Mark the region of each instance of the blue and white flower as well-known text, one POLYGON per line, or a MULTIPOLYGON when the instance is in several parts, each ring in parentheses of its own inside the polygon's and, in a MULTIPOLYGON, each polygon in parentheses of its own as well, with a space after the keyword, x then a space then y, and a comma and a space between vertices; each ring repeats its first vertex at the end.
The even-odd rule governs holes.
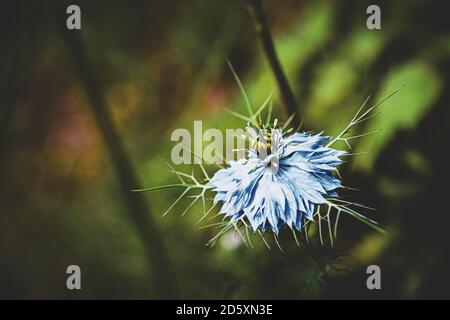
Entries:
POLYGON ((250 145, 247 158, 231 162, 229 167, 216 172, 209 182, 216 194, 214 199, 215 203, 222 202, 221 213, 233 223, 243 218, 248 220, 254 231, 273 231, 276 235, 284 226, 301 231, 304 219, 313 220, 313 216, 317 206, 326 203, 328 198, 337 196, 335 190, 341 186, 341 182, 335 175, 336 168, 343 162, 339 157, 347 153, 326 146, 329 137, 308 132, 299 132, 290 134, 274 127, 257 129, 249 125, 247 129, 250 145))

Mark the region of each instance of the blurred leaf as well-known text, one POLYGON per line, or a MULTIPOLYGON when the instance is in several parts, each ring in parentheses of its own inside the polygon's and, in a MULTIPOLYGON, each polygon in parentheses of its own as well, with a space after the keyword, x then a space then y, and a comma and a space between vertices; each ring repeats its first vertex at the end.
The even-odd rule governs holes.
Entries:
POLYGON ((413 129, 420 120, 431 107, 438 96, 442 86, 441 80, 437 72, 429 65, 423 61, 415 60, 394 68, 393 68, 386 77, 377 96, 372 102, 375 103, 404 85, 405 87, 379 107, 381 115, 372 119, 365 131, 369 132, 373 130, 382 129, 382 132, 375 135, 365 137, 361 139, 358 145, 357 152, 371 151, 370 153, 360 156, 356 162, 356 167, 367 169, 372 166, 378 154, 399 129, 413 129))

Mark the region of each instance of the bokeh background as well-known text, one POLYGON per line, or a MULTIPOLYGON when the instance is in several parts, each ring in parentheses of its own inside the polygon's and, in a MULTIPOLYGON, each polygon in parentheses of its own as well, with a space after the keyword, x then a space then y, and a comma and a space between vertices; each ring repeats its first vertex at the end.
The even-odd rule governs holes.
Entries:
MULTIPOLYGON (((170 161, 171 133, 175 128, 193 128, 193 120, 204 120, 204 128, 240 128, 243 123, 224 112, 225 107, 244 112, 244 103, 226 62, 229 58, 242 79, 254 104, 261 104, 275 84, 261 50, 246 6, 239 0, 76 1, 82 12, 82 31, 65 31, 66 1, 36 1, 1 1, 0 10, 0 298, 48 299, 203 298, 209 299, 396 298, 450 298, 450 281, 448 185, 450 178, 447 155, 450 144, 450 36, 446 1, 331 1, 269 0, 265 6, 279 56, 296 95, 305 128, 333 135, 341 130, 370 93, 375 103, 404 84, 404 88, 379 108, 380 114, 361 127, 361 131, 383 130, 354 144, 354 152, 370 152, 353 158, 343 168, 344 183, 359 190, 351 193, 351 199, 378 209, 367 213, 387 228, 387 235, 378 234, 355 220, 342 216, 335 249, 315 244, 320 258, 331 262, 326 282, 305 248, 298 248, 291 237, 280 238, 284 251, 268 249, 257 240, 254 248, 248 248, 233 234, 228 234, 211 249, 204 244, 218 231, 196 223, 202 213, 198 205, 181 218, 182 206, 164 218, 160 216, 177 197, 179 189, 135 194, 130 189, 176 182, 164 162, 170 161), (382 267, 382 291, 367 291, 365 270, 372 263, 382 267), (66 290, 66 268, 73 263, 82 269, 82 291, 66 290), (378 3, 382 12, 382 30, 369 31, 366 27, 366 7, 378 3)), ((275 94, 274 113, 283 118, 279 97, 275 94)))

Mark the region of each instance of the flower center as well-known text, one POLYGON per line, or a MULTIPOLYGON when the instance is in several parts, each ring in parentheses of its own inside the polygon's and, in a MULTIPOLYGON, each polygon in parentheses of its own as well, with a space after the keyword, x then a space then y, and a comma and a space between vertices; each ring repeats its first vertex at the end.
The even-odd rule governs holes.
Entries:
POLYGON ((272 153, 272 131, 267 132, 267 131, 263 129, 258 131, 257 134, 255 134, 251 132, 249 138, 250 148, 256 151, 258 155, 261 159, 264 159, 272 153))

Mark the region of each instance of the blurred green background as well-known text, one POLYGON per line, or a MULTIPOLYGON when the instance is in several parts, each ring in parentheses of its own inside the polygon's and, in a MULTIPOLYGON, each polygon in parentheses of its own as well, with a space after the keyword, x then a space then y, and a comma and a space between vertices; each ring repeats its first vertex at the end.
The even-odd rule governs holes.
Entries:
MULTIPOLYGON (((306 129, 335 134, 345 126, 369 93, 376 102, 404 84, 404 88, 378 109, 382 113, 360 128, 361 132, 383 129, 380 133, 358 140, 354 152, 371 151, 346 163, 341 173, 345 184, 360 190, 351 193, 351 200, 377 208, 376 213, 367 213, 387 229, 388 235, 381 235, 348 217, 341 217, 337 248, 317 247, 322 259, 335 262, 324 287, 318 269, 304 248, 298 248, 291 237, 280 237, 284 252, 258 243, 250 250, 233 234, 227 234, 213 249, 204 245, 218 230, 199 228, 200 205, 181 218, 183 204, 162 220, 161 215, 177 197, 179 190, 165 190, 155 193, 133 193, 128 191, 139 186, 154 186, 177 181, 163 162, 170 160, 171 132, 176 128, 193 129, 193 120, 204 120, 203 128, 240 128, 243 123, 224 112, 225 107, 244 112, 243 100, 226 63, 230 59, 256 105, 263 101, 275 84, 263 55, 245 4, 237 0, 205 0, 127 1, 77 1, 82 13, 82 31, 65 31, 66 1, 2 1, 0 7, 0 221, 0 298, 47 299, 141 298, 272 299, 339 298, 450 298, 450 281, 448 185, 450 178, 447 155, 450 144, 450 34, 446 1, 324 1, 268 0, 266 9, 279 57, 297 97, 306 129), (372 263, 382 267, 382 291, 367 291, 365 269, 372 263), (66 268, 73 263, 82 269, 82 291, 66 290, 66 268), (382 31, 366 29, 366 9, 369 4, 379 4, 382 14, 382 31)), ((282 119, 279 97, 275 94, 275 112, 282 119)))

